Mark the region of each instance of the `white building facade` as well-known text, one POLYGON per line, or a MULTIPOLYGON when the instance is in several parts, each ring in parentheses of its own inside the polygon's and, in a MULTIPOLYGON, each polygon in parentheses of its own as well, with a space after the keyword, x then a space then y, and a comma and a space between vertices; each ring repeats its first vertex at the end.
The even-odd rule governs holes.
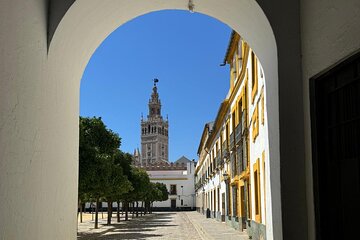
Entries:
POLYGON ((183 156, 178 160, 173 163, 164 163, 154 164, 146 166, 142 166, 146 171, 149 175, 150 181, 155 183, 157 182, 165 184, 169 193, 169 198, 167 201, 157 202, 153 202, 153 211, 159 211, 169 210, 173 211, 184 210, 194 210, 196 205, 195 198, 194 175, 195 168, 196 162, 190 160, 183 156))

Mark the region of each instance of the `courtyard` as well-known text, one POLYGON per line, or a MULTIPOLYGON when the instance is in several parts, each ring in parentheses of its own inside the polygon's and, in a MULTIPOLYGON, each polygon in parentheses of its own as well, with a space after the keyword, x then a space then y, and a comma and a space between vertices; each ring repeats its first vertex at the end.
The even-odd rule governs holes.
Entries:
POLYGON ((83 219, 83 223, 79 223, 78 228, 78 240, 87 240, 98 239, 102 240, 125 239, 150 239, 154 240, 163 239, 190 239, 194 240, 201 239, 236 239, 243 240, 248 239, 246 234, 231 228, 224 223, 220 223, 213 219, 207 219, 202 215, 196 212, 155 212, 157 213, 150 214, 136 218, 131 219, 131 213, 129 216, 130 221, 123 221, 123 216, 119 224, 116 221, 115 213, 111 225, 107 226, 106 223, 106 214, 103 215, 99 214, 99 229, 94 229, 94 223, 91 214, 84 215, 83 219))

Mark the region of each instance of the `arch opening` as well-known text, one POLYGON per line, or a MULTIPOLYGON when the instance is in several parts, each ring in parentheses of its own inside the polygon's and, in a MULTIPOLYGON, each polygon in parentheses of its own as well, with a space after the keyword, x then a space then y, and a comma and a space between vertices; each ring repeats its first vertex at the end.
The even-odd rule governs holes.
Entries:
MULTIPOLYGON (((59 186, 58 192, 66 193, 54 201, 64 207, 64 212, 57 218, 53 220, 48 224, 59 225, 58 232, 63 232, 59 238, 74 238, 76 231, 76 223, 75 219, 64 224, 61 219, 71 220, 76 208, 77 188, 76 184, 71 186, 60 186, 61 181, 77 183, 77 167, 78 127, 80 80, 87 64, 95 50, 108 35, 121 25, 134 18, 151 12, 170 9, 187 10, 187 2, 178 0, 164 1, 107 1, 106 3, 94 0, 74 2, 59 24, 50 43, 48 55, 48 67, 47 76, 51 85, 48 89, 49 96, 56 96, 48 102, 46 107, 55 109, 50 119, 56 123, 55 119, 61 119, 54 127, 62 130, 59 136, 56 152, 60 154, 57 158, 53 158, 49 164, 53 163, 66 174, 62 175, 49 173, 48 189, 51 185, 59 186), (66 159, 60 163, 59 159, 66 159)), ((270 191, 268 196, 271 202, 267 221, 268 227, 268 239, 281 239, 282 234, 281 219, 279 125, 278 91, 277 51, 275 38, 268 20, 256 1, 227 1, 223 3, 213 0, 204 2, 195 2, 195 11, 215 18, 229 26, 237 32, 249 43, 259 59, 266 75, 266 99, 268 111, 268 139, 270 166, 269 187, 270 191)))

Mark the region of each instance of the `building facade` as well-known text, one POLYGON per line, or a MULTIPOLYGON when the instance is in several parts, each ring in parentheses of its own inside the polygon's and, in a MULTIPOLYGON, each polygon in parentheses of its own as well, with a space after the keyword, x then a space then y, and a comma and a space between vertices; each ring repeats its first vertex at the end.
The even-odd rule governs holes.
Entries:
POLYGON ((183 156, 176 161, 170 163, 162 162, 154 163, 150 165, 143 165, 138 167, 145 169, 149 175, 150 181, 155 183, 157 182, 165 184, 169 193, 169 199, 165 201, 153 203, 153 210, 162 211, 166 211, 191 210, 195 209, 195 195, 194 178, 194 174, 196 163, 194 160, 190 160, 183 156))
POLYGON ((221 104, 214 123, 206 123, 198 149, 199 161, 195 173, 197 210, 204 213, 209 212, 212 217, 242 231, 246 231, 254 239, 266 239, 266 183, 268 159, 267 155, 268 149, 265 92, 265 78, 262 67, 255 54, 244 40, 233 30, 223 64, 230 64, 230 88, 227 96, 221 104))
POLYGON ((168 120, 164 120, 161 114, 161 103, 157 89, 157 85, 158 80, 155 79, 152 93, 148 105, 148 112, 147 119, 141 119, 141 164, 146 165, 151 164, 155 162, 168 162, 168 131, 169 127, 168 120))

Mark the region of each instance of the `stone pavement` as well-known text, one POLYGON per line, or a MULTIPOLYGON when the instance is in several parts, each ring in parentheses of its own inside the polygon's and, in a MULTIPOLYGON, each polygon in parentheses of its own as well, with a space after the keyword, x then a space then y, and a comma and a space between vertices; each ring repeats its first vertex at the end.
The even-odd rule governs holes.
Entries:
POLYGON ((195 228, 196 228, 199 233, 203 239, 211 240, 209 239, 220 240, 248 240, 249 238, 247 234, 238 230, 236 230, 228 226, 224 223, 216 221, 215 219, 207 218, 203 215, 196 212, 186 212, 186 214, 195 228))
POLYGON ((113 219, 113 224, 109 226, 106 225, 106 216, 103 220, 100 213, 99 224, 99 229, 94 229, 94 223, 89 216, 84 216, 84 223, 79 223, 78 230, 78 240, 89 240, 98 239, 102 240, 125 239, 149 239, 153 240, 176 239, 196 240, 207 239, 214 239, 229 240, 234 239, 243 240, 248 239, 246 234, 228 227, 226 224, 218 222, 213 219, 207 219, 202 215, 196 212, 158 212, 152 214, 132 219, 130 214, 129 217, 129 221, 125 222, 122 218, 120 223, 117 223, 115 216, 113 219))

